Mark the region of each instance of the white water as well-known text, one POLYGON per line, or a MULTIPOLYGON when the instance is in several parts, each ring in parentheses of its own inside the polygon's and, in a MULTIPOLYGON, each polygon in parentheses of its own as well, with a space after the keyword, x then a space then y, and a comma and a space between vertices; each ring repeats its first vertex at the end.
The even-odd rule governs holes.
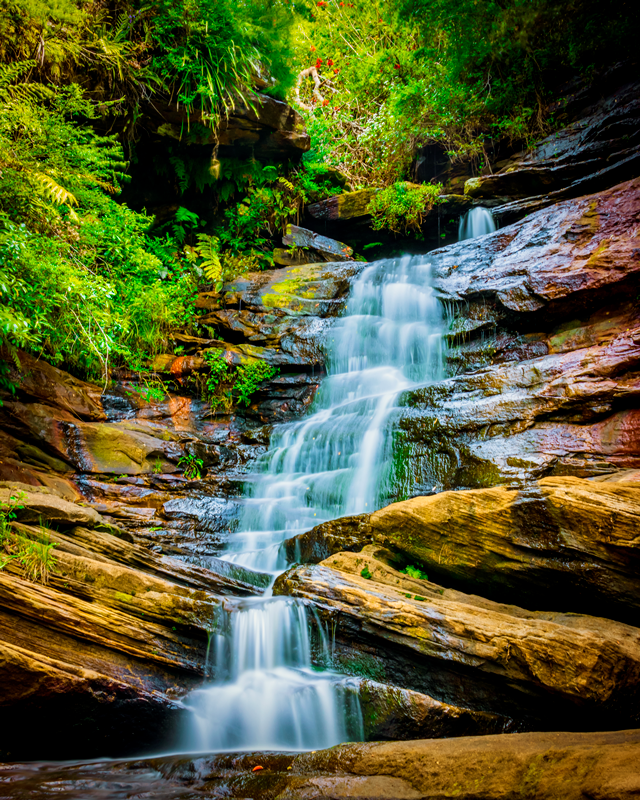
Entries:
POLYGON ((461 241, 478 237, 496 231, 496 226, 492 215, 489 209, 481 207, 476 207, 468 211, 465 215, 460 218, 458 240, 461 241))
MULTIPOLYGON (((392 424, 402 392, 442 378, 444 369, 443 313, 431 287, 430 267, 426 256, 380 261, 365 268, 352 287, 345 315, 334 323, 327 344, 327 371, 310 414, 302 420, 276 427, 268 453, 261 459, 259 474, 252 480, 239 526, 225 558, 252 569, 277 573, 287 567, 281 548, 283 541, 326 520, 382 507, 392 494, 392 424)), ((362 725, 353 681, 330 672, 313 672, 306 609, 301 602, 286 598, 258 598, 239 602, 229 612, 229 631, 214 637, 211 656, 215 683, 191 695, 188 702, 194 713, 187 747, 203 750, 288 749, 321 749, 349 739, 362 739, 362 725)))

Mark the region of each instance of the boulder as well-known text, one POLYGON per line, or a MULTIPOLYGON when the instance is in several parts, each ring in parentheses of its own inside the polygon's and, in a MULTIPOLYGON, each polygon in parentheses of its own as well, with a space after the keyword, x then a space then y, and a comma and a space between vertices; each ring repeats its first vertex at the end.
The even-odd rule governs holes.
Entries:
POLYGON ((29 763, 0 765, 0 780, 12 796, 38 796, 54 785, 60 800, 74 800, 95 785, 112 797, 122 794, 123 786, 133 795, 189 800, 199 797, 217 797, 292 800, 429 800, 453 797, 463 800, 527 800, 535 796, 536 800, 585 800, 629 800, 640 788, 637 765, 640 754, 640 733, 634 730, 605 733, 532 733, 480 736, 452 739, 341 745, 327 750, 301 754, 253 753, 141 758, 135 761, 100 761, 89 764, 47 764, 29 763))
POLYGON ((286 233, 283 237, 283 244, 300 248, 308 248, 314 251, 321 253, 325 258, 337 261, 349 260, 353 254, 353 249, 347 245, 330 238, 300 227, 288 224, 286 233))
POLYGON ((584 729, 634 724, 640 714, 640 629, 597 617, 553 612, 534 612, 469 595, 404 575, 370 554, 338 553, 316 566, 295 566, 277 579, 273 593, 293 595, 313 604, 321 617, 334 622, 337 662, 353 660, 360 652, 380 667, 385 681, 424 693, 442 702, 508 716, 527 727, 584 729))

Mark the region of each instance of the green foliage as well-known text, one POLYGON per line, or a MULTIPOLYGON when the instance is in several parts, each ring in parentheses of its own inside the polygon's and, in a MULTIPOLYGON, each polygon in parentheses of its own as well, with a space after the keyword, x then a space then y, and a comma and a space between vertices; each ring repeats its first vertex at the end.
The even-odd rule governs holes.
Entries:
POLYGON ((204 397, 215 408, 220 408, 227 413, 231 411, 234 404, 248 406, 261 383, 272 378, 280 371, 263 361, 252 361, 242 364, 235 368, 227 362, 224 350, 210 350, 204 354, 204 358, 208 365, 210 371, 204 380, 203 391, 204 397))
POLYGON ((263 361, 253 361, 240 365, 237 369, 234 390, 237 397, 238 404, 242 405, 249 406, 252 396, 263 382, 269 380, 277 375, 279 370, 263 361))
POLYGON ((178 467, 182 466, 185 478, 189 480, 199 480, 202 476, 203 464, 203 460, 198 458, 191 454, 187 453, 178 460, 178 467))
POLYGON ((407 565, 401 572, 407 575, 412 578, 420 580, 428 581, 428 575, 424 572, 418 567, 411 565, 407 565))
POLYGON ((191 112, 200 112, 204 121, 215 122, 221 112, 228 112, 239 102, 250 102, 250 89, 259 73, 267 71, 281 83, 282 92, 292 80, 286 58, 290 12, 282 0, 254 0, 250 3, 233 3, 229 0, 161 0, 143 11, 153 50, 151 70, 167 90, 171 99, 191 112))
POLYGON ((372 575, 369 570, 367 565, 365 565, 365 567, 361 570, 360 575, 366 579, 372 579, 372 575))
POLYGON ((563 4, 552 0, 459 0, 383 0, 375 2, 307 1, 296 5, 298 12, 296 58, 299 71, 317 68, 318 84, 310 76, 300 81, 299 98, 313 144, 307 158, 339 167, 354 186, 387 186, 407 177, 417 146, 440 142, 453 159, 473 160, 479 169, 487 163, 487 146, 493 138, 527 142, 551 128, 543 110, 563 83, 577 74, 589 78, 597 67, 635 56, 635 33, 640 27, 640 6, 631 0, 569 0, 563 4))
POLYGON ((405 234, 411 231, 420 236, 423 219, 438 201, 442 188, 442 184, 412 184, 404 182, 398 182, 374 194, 367 211, 372 215, 372 227, 377 230, 387 229, 397 234, 405 234))
POLYGON ((42 522, 36 540, 14 531, 13 523, 16 518, 16 511, 24 507, 23 503, 26 497, 24 492, 9 496, 8 502, 0 502, 0 570, 6 568, 12 561, 20 566, 22 577, 32 581, 44 584, 48 583, 49 574, 55 570, 56 560, 52 552, 56 544, 51 542, 42 522))
MULTIPOLYGON (((0 324, 0 346, 26 348, 91 376, 107 379, 110 369, 120 363, 138 369, 146 357, 162 350, 171 327, 191 320, 197 281, 189 264, 181 260, 174 244, 157 242, 149 233, 151 219, 115 201, 125 165, 121 148, 113 137, 102 136, 75 120, 94 116, 94 106, 84 99, 77 85, 52 89, 46 106, 30 99, 13 100, 9 92, 0 103, 0 324)), ((7 70, 0 66, 0 87, 7 84, 7 70)))

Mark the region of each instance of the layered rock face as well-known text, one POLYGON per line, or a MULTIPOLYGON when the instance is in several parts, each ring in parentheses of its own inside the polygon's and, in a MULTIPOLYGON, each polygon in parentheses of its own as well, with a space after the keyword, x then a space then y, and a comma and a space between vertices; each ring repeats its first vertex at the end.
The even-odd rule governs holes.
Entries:
POLYGON ((553 473, 589 477, 640 467, 637 416, 638 379, 640 359, 640 320, 634 298, 639 286, 638 225, 640 218, 640 180, 636 179, 601 193, 555 205, 494 233, 428 254, 443 301, 450 304, 450 362, 454 377, 406 396, 406 411, 398 422, 398 476, 407 493, 423 493, 438 488, 490 486, 503 481, 520 482, 553 473))
POLYGON ((103 519, 94 509, 66 501, 44 489, 33 491, 21 484, 0 487, 0 504, 17 518, 8 534, 3 526, 3 568, 0 572, 0 676, 3 688, 0 704, 0 752, 3 759, 82 757, 175 747, 184 710, 177 697, 204 679, 209 632, 225 629, 224 595, 254 594, 255 586, 156 554, 131 542, 131 535, 103 519))

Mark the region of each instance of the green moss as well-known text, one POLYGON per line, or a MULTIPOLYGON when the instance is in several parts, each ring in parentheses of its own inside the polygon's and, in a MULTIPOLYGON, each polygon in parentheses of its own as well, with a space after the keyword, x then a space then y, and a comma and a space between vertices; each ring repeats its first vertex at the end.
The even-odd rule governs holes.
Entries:
POLYGON ((134 595, 116 591, 114 594, 115 599, 121 602, 129 603, 132 602, 134 595))

